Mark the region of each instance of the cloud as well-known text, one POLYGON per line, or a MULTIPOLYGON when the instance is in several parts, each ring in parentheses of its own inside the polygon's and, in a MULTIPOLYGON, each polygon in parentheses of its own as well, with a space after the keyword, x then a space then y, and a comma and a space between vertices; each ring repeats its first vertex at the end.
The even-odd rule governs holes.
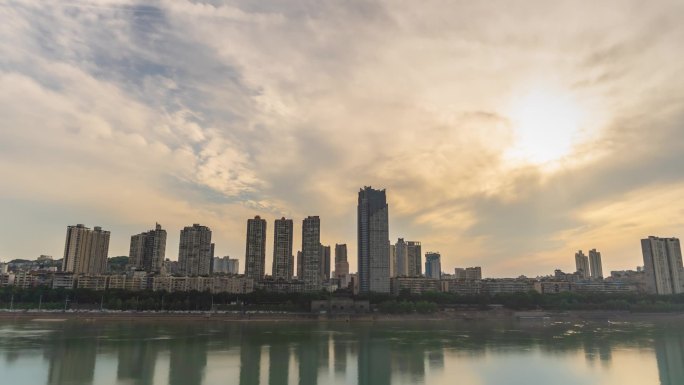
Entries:
MULTIPOLYGON (((355 267, 356 192, 364 184, 388 189, 392 236, 423 241, 424 248, 443 252, 445 271, 457 265, 483 265, 486 275, 541 274, 559 266, 570 270, 575 247, 604 248, 607 265, 626 268, 639 262, 638 251, 623 247, 628 238, 638 239, 646 229, 667 229, 643 213, 660 210, 657 197, 639 202, 638 196, 671 197, 670 189, 683 181, 681 167, 683 65, 678 50, 684 31, 677 18, 683 6, 674 0, 632 10, 637 3, 627 0, 579 6, 573 1, 512 3, 352 1, 249 2, 245 1, 24 1, 0 5, 0 52, 0 178, 0 207, 24 207, 35 222, 43 220, 30 207, 67 206, 75 215, 62 218, 55 212, 39 235, 48 238, 72 222, 100 221, 115 230, 111 254, 126 254, 128 235, 144 230, 157 218, 170 228, 198 222, 212 226, 219 252, 242 258, 245 221, 257 213, 268 218, 321 215, 324 243, 349 243, 351 268, 355 267), (551 168, 509 160, 505 154, 517 139, 509 108, 518 96, 535 87, 566 92, 587 114, 587 138, 551 168), (631 204, 638 206, 639 221, 629 218, 631 204), (623 237, 613 237, 619 222, 623 237), (607 264, 612 250, 620 254, 607 264)), ((13 235, 0 254, 30 257, 46 252, 60 255, 61 240, 39 246, 22 244, 18 228, 5 233, 13 235)), ((175 257, 175 237, 170 236, 169 257, 175 257)), ((684 209, 679 202, 668 201, 675 213, 684 209)))

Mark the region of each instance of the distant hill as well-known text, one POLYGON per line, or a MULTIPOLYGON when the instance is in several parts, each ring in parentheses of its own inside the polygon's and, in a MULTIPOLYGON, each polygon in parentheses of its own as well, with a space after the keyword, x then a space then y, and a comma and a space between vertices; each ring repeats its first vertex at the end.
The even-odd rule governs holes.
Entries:
POLYGON ((7 263, 12 264, 22 264, 31 263, 35 262, 35 261, 23 259, 14 259, 10 261, 7 263))
POLYGON ((129 262, 129 256, 117 256, 115 257, 108 258, 108 262, 107 264, 109 272, 114 273, 124 273, 129 262))

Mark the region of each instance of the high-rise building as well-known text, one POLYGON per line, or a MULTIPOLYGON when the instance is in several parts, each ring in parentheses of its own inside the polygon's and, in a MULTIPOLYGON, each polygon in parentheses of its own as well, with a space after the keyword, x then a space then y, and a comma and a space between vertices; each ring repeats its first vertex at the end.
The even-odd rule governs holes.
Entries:
POLYGON ((389 251, 390 255, 389 259, 390 265, 389 271, 390 269, 390 277, 392 278, 396 276, 396 247, 395 245, 390 243, 389 246, 389 251))
POLYGON ((91 230, 82 224, 74 226, 68 226, 65 244, 64 258, 62 264, 62 270, 66 272, 70 272, 78 274, 102 274, 106 272, 110 232, 104 230, 100 227, 95 227, 91 230))
POLYGON ((211 272, 211 267, 213 259, 211 238, 212 232, 208 227, 197 224, 193 224, 193 226, 188 226, 181 230, 180 234, 179 251, 179 273, 184 275, 191 276, 209 275, 211 272))
POLYGON ((588 257, 584 254, 582 250, 579 250, 575 255, 576 268, 576 272, 580 274, 583 279, 588 279, 590 276, 590 272, 589 261, 588 257))
POLYGON ((226 274, 235 275, 239 274, 239 260, 231 258, 228 255, 224 257, 215 257, 213 265, 213 273, 218 274, 226 274))
POLYGON ((680 242, 678 238, 662 238, 651 236, 649 238, 641 240, 647 289, 650 293, 662 295, 671 294, 678 294, 684 292, 683 286, 684 272, 680 242))
POLYGON ((157 223, 154 230, 131 236, 129 256, 129 263, 137 269, 148 272, 157 273, 161 271, 165 256, 166 241, 167 235, 166 231, 157 223))
POLYGON ((407 275, 410 277, 418 277, 422 275, 422 256, 421 243, 414 241, 409 241, 406 243, 407 255, 407 262, 408 268, 407 275))
POLYGON ((425 276, 428 278, 437 279, 441 279, 441 257, 440 253, 436 252, 426 252, 425 271, 425 276))
POLYGON ((246 277, 254 279, 256 281, 262 280, 265 274, 266 233, 267 227, 266 219, 261 219, 259 215, 252 219, 248 219, 247 224, 246 247, 245 260, 246 258, 245 271, 246 277))
POLYGON ((302 280, 303 278, 303 256, 302 251, 298 251, 297 254, 297 279, 302 280))
POLYGON ((321 289, 321 262, 320 253, 321 249, 320 242, 320 218, 317 216, 310 216, 303 220, 302 235, 302 278, 306 291, 317 291, 321 289))
POLYGON ((589 251, 590 276, 592 279, 603 279, 601 253, 596 250, 597 249, 593 249, 589 251))
POLYGON ((399 238, 394 248, 395 264, 394 262, 395 271, 395 277, 404 277, 408 276, 408 252, 407 245, 403 238, 399 238))
POLYGON ((349 264, 347 258, 347 244, 335 244, 335 278, 341 278, 347 276, 349 273, 349 264))
POLYGON ((454 268, 454 278, 461 280, 481 280, 482 276, 481 267, 469 267, 465 268, 454 268))
POLYGON ((358 258, 359 292, 364 293, 372 292, 385 293, 390 293, 389 233, 388 216, 388 208, 385 190, 376 190, 370 187, 365 187, 359 191, 358 200, 358 221, 357 225, 358 235, 358 258))
POLYGON ((331 246, 320 245, 320 253, 321 263, 320 267, 321 271, 321 277, 323 281, 330 279, 331 269, 331 246))
POLYGON ((229 258, 226 265, 227 269, 227 273, 235 275, 239 274, 239 259, 235 258, 236 259, 230 258, 229 258))
POLYGON ((274 231, 274 241, 273 258, 272 275, 274 279, 292 280, 293 268, 292 264, 293 260, 293 223, 292 219, 287 219, 283 218, 275 220, 274 231))

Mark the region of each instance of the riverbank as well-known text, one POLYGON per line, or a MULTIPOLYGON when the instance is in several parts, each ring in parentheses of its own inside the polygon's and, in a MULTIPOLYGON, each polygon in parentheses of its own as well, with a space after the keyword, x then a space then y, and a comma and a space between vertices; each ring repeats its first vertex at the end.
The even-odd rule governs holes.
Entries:
POLYGON ((25 311, 0 311, 0 320, 33 320, 46 322, 72 320, 117 320, 134 321, 157 320, 203 320, 222 321, 311 322, 331 321, 336 322, 366 322, 387 321, 394 322, 417 321, 427 322, 434 321, 459 321, 516 320, 523 322, 548 323, 568 321, 647 322, 684 322, 684 312, 670 313, 633 313, 625 311, 573 311, 565 312, 525 311, 517 312, 504 310, 490 311, 445 311, 428 314, 331 314, 276 312, 166 312, 68 311, 25 311))

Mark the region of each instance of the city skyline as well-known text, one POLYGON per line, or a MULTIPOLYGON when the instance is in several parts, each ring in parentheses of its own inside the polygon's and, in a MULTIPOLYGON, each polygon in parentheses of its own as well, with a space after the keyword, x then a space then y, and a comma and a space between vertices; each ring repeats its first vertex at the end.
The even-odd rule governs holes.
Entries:
MULTIPOLYGON (((681 1, 662 1, 635 12, 633 1, 610 1, 599 6, 566 1, 513 4, 503 1, 402 4, 380 1, 325 4, 233 1, 219 2, 159 1, 149 5, 133 1, 71 2, 25 0, 2 5, 3 19, 14 21, 0 29, 0 117, 0 213, 0 260, 63 254, 64 226, 80 223, 97 224, 111 232, 110 255, 128 255, 131 235, 147 231, 155 221, 168 228, 167 257, 177 259, 178 229, 196 222, 211 228, 217 254, 243 258, 245 219, 258 215, 268 220, 319 215, 324 224, 321 244, 347 243, 351 271, 356 271, 355 190, 367 184, 389 190, 389 237, 420 240, 424 248, 441 252, 443 266, 487 266, 487 275, 503 277, 513 270, 532 277, 558 268, 572 270, 571 255, 586 245, 600 249, 607 271, 627 269, 642 263, 638 239, 651 235, 682 237, 684 224, 683 115, 684 83, 680 47, 684 32, 678 16, 684 11, 681 1)), ((266 253, 266 271, 272 264, 270 225, 266 253)), ((296 230, 293 243, 301 244, 301 232, 296 230)))
MULTIPOLYGON (((588 256, 584 254, 582 249, 575 253, 574 263, 575 268, 562 267, 569 265, 570 257, 565 261, 563 266, 557 266, 555 269, 580 273, 586 269, 586 272, 581 274, 583 278, 590 279, 603 278, 603 265, 601 254, 595 248, 590 250, 588 256)), ((164 236, 158 240, 155 236, 153 243, 160 245, 154 247, 156 256, 156 247, 162 247, 161 255, 164 251, 166 242, 166 231, 162 229, 160 223, 155 224, 156 230, 135 234, 130 236, 130 246, 129 253, 122 256, 131 257, 130 265, 139 269, 154 272, 158 272, 158 268, 143 268, 139 266, 134 253, 134 243, 138 237, 148 235, 152 236, 157 232, 161 232, 164 236)), ((246 267, 248 263, 247 260, 249 254, 250 244, 249 228, 251 223, 259 222, 263 228, 259 232, 259 249, 263 249, 263 253, 267 253, 266 249, 260 243, 265 241, 268 236, 266 224, 267 220, 257 216, 248 220, 248 230, 245 236, 247 239, 247 251, 244 255, 226 256, 224 258, 230 258, 238 261, 242 260, 246 267)), ((185 226, 181 231, 181 238, 183 237, 183 233, 189 230, 202 229, 209 232, 208 244, 210 247, 205 253, 207 257, 204 263, 205 270, 210 262, 208 255, 212 255, 215 259, 219 257, 214 250, 215 244, 211 242, 211 228, 197 224, 190 226, 185 226)), ((59 260, 66 256, 66 251, 70 249, 69 245, 72 229, 83 229, 93 233, 91 229, 81 224, 67 226, 67 239, 63 246, 65 254, 42 254, 40 257, 48 256, 59 260)), ((398 238, 398 242, 403 244, 406 249, 410 248, 410 246, 417 247, 419 254, 414 254, 411 259, 416 260, 418 257, 418 262, 422 261, 424 256, 426 261, 429 254, 441 255, 437 252, 421 252, 421 242, 417 241, 411 241, 405 242, 403 238, 398 238)), ((290 237, 289 232, 294 232, 292 225, 292 219, 281 218, 277 218, 273 221, 276 223, 275 228, 279 226, 286 226, 283 236, 290 237)), ((289 246, 293 251, 292 257, 288 263, 293 263, 290 267, 292 273, 291 277, 296 277, 300 279, 298 267, 300 265, 299 258, 294 255, 294 248, 289 246)), ((265 261, 264 272, 266 276, 275 277, 272 271, 273 267, 272 263, 274 258, 269 259, 265 254, 263 258, 258 258, 265 261)), ((94 231, 98 232, 102 231, 107 235, 105 249, 109 248, 110 231, 103 231, 101 226, 95 226, 94 231)), ((394 249, 395 245, 390 243, 390 251, 388 254, 388 260, 391 264, 392 259, 396 260, 398 254, 390 252, 394 249)), ((82 268, 81 271, 90 270, 104 272, 104 265, 101 261, 98 265, 103 266, 96 269, 90 269, 82 268)), ((426 275, 422 271, 419 273, 414 272, 405 274, 402 276, 417 276, 426 275)), ((323 253, 323 249, 331 247, 319 242, 319 253, 323 253)), ((330 259, 330 271, 334 273, 335 260, 330 259)), ((498 276, 490 275, 491 278, 503 278, 510 277, 512 272, 508 272, 508 275, 498 276)), ((396 270, 390 270, 390 277, 400 276, 396 270)), ((442 268, 442 272, 448 274, 452 267, 448 266, 442 268)), ((308 220, 315 219, 320 221, 319 216, 311 217, 304 218, 304 223, 308 220)), ((180 258, 176 259, 170 258, 167 254, 165 260, 181 262, 180 258)), ((678 237, 672 237, 662 238, 651 236, 647 236, 650 238, 663 239, 678 239, 678 237)), ((320 224, 317 224, 317 237, 321 238, 320 224)), ((645 262, 643 259, 636 264, 637 267, 642 267, 645 262)), ((274 248, 278 241, 278 237, 274 234, 274 248)), ((344 246, 346 256, 346 244, 336 244, 336 246, 344 246)), ((358 270, 354 271, 348 268, 349 273, 358 273, 358 270)), ((535 276, 544 276, 549 272, 544 272, 535 276)), ((111 258, 118 255, 110 254, 106 257, 111 258)), ((246 271, 238 271, 238 274, 246 274, 246 271)), ((282 247, 286 247, 287 242, 282 242, 282 247)), ((612 268, 606 271, 620 271, 612 268)), ((323 272, 323 267, 321 264, 319 271, 323 272)), ((627 270, 634 268, 634 266, 628 266, 627 270)), ((643 257, 643 239, 642 241, 642 259, 643 257)), ((533 277, 534 275, 521 274, 526 276, 533 277)), ((297 254, 301 254, 301 250, 297 250, 297 254)), ((10 261, 0 260, 1 263, 10 261)), ((183 249, 181 246, 179 257, 183 249)), ((408 250, 404 250, 407 255, 408 250)), ((319 260, 322 264, 323 259, 319 260)), ((81 254, 85 254, 84 250, 81 254)), ((91 246, 84 246, 88 248, 91 246)))

